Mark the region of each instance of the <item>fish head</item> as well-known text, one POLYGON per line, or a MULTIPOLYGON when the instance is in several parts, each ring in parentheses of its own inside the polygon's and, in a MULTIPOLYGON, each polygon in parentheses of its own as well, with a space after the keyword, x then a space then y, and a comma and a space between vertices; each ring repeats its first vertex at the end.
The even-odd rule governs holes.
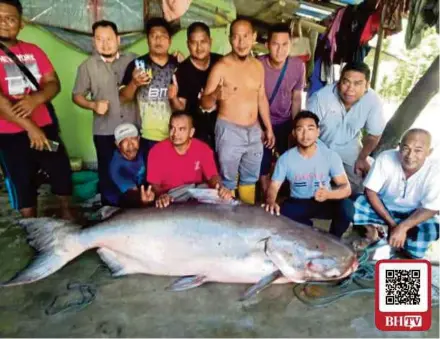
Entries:
POLYGON ((287 278, 293 282, 300 283, 308 281, 322 281, 339 280, 347 277, 357 269, 358 265, 357 257, 354 251, 337 239, 330 238, 330 242, 325 236, 322 240, 319 236, 311 241, 306 238, 295 238, 274 236, 265 239, 265 253, 270 258, 273 263, 287 278))

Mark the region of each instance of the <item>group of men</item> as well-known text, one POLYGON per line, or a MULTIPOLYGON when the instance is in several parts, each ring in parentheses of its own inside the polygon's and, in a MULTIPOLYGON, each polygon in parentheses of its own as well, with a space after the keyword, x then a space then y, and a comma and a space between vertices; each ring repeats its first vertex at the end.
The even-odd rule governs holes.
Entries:
MULTIPOLYGON (((229 200, 235 197, 250 205, 256 202, 255 186, 259 181, 264 197, 263 209, 273 214, 282 214, 296 221, 312 225, 312 218, 331 219, 330 233, 340 238, 352 223, 367 230, 367 240, 374 241, 380 236, 377 225, 388 225, 390 245, 403 249, 412 257, 423 257, 429 243, 439 237, 440 183, 437 163, 431 157, 431 136, 424 130, 412 129, 405 134, 398 149, 381 153, 374 162, 371 156, 379 142, 385 123, 381 100, 369 86, 370 70, 365 63, 346 64, 337 83, 328 85, 311 96, 302 109, 302 94, 305 83, 305 68, 301 59, 290 56, 291 34, 288 26, 277 24, 270 29, 267 41, 268 54, 256 58, 251 53, 257 35, 250 21, 238 18, 230 26, 231 53, 223 56, 211 52, 212 41, 209 27, 201 22, 192 23, 187 30, 188 58, 182 61, 169 53, 172 38, 170 24, 160 17, 147 20, 145 29, 149 53, 139 56, 119 50, 120 40, 116 24, 105 20, 93 24, 94 53, 79 66, 72 97, 75 104, 94 113, 93 139, 98 159, 99 186, 103 205, 138 207, 153 204, 162 209, 181 197, 183 187, 199 185, 217 190, 220 198, 229 200), (279 190, 286 180, 290 185, 290 197, 279 205, 279 190)), ((37 216, 37 171, 44 170, 48 175, 53 193, 60 198, 63 218, 70 218, 69 197, 72 192, 71 173, 68 157, 59 136, 56 116, 50 102, 60 92, 60 84, 53 66, 42 50, 35 45, 16 39, 22 25, 22 8, 19 0, 0 0, 0 159, 12 205, 25 217, 37 216), (34 84, 19 61, 29 68, 38 83, 34 84)))

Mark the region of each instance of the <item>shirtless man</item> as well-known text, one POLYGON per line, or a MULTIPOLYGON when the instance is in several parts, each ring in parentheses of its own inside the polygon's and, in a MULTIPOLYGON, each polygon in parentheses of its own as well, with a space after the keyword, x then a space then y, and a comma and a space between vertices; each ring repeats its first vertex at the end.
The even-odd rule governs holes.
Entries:
POLYGON ((218 103, 218 117, 215 128, 215 141, 221 174, 225 187, 231 190, 235 190, 237 183, 237 175, 239 175, 239 183, 238 190, 240 198, 244 203, 255 204, 255 184, 258 180, 263 152, 262 131, 258 119, 258 112, 266 129, 264 143, 269 149, 274 146, 275 140, 269 115, 269 106, 264 87, 264 70, 262 64, 249 54, 256 37, 251 21, 243 19, 236 19, 230 26, 230 43, 232 47, 232 51, 215 64, 208 78, 207 84, 201 99, 201 106, 205 111, 213 110, 218 103))

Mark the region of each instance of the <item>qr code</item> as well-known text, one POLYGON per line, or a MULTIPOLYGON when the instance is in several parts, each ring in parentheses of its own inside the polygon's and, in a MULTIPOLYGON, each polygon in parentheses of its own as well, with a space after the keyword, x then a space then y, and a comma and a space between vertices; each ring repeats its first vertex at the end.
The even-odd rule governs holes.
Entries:
POLYGON ((386 292, 385 301, 386 305, 420 305, 420 290, 421 282, 420 280, 421 274, 419 269, 385 269, 385 294, 386 292))

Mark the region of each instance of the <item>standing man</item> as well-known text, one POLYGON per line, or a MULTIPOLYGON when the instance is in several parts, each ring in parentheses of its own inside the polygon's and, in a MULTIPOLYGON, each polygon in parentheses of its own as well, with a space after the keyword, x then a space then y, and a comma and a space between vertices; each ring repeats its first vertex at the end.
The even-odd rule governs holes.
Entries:
POLYGON ((22 6, 19 0, 0 0, 0 152, 0 163, 5 177, 11 205, 25 217, 37 217, 37 192, 36 177, 39 169, 44 170, 49 176, 52 192, 57 195, 61 206, 61 217, 65 219, 73 219, 69 206, 69 202, 72 191, 71 171, 68 156, 59 135, 55 113, 46 106, 60 91, 60 82, 51 62, 43 51, 36 45, 17 40, 19 32, 23 26, 22 15, 22 6), (20 68, 14 59, 18 59, 22 64, 32 74, 39 86, 35 86, 20 68), (58 147, 50 141, 59 143, 58 147))
POLYGON ((172 108, 175 110, 185 110, 190 113, 193 117, 195 128, 195 137, 205 142, 214 149, 214 127, 216 114, 212 113, 202 112, 199 102, 203 90, 206 85, 209 73, 214 65, 223 55, 211 53, 212 40, 209 27, 205 24, 201 22, 194 22, 187 28, 187 44, 190 55, 187 59, 180 64, 175 75, 176 76, 170 89, 169 96, 172 108))
POLYGON ((126 67, 137 56, 133 53, 119 52, 120 38, 116 24, 109 21, 102 20, 94 23, 92 27, 95 52, 79 66, 75 84, 72 94, 72 101, 80 107, 93 112, 93 139, 96 151, 98 163, 99 185, 102 205, 110 205, 108 197, 111 193, 112 182, 109 175, 109 165, 115 150, 114 130, 120 123, 138 123, 138 116, 135 104, 121 104, 119 100, 119 90, 126 67), (86 98, 90 95, 90 99, 86 98))
POLYGON ((352 186, 352 193, 363 193, 362 181, 370 169, 371 158, 369 157, 378 144, 386 124, 381 100, 374 90, 369 88, 370 72, 368 65, 362 63, 350 63, 344 66, 340 80, 335 84, 330 84, 313 94, 308 101, 306 108, 319 116, 321 133, 320 139, 330 148, 336 151, 342 158, 346 172, 352 186), (367 133, 361 142, 363 128, 367 133))
MULTIPOLYGON (((284 153, 288 148, 289 135, 292 133, 292 120, 301 109, 302 97, 302 93, 305 82, 305 66, 301 59, 297 57, 289 57, 291 35, 289 26, 282 24, 276 24, 269 31, 266 46, 270 53, 259 58, 263 65, 265 73, 265 88, 270 107, 270 116, 276 140, 275 150, 280 155, 284 153)), ((270 181, 270 172, 272 161, 272 149, 265 147, 263 157, 260 174, 260 180, 262 191, 265 197, 270 181)))
POLYGON ((293 123, 294 127, 293 132, 298 146, 287 151, 278 159, 268 193, 266 204, 263 206, 267 212, 281 214, 295 221, 312 226, 312 218, 320 218, 332 220, 329 233, 340 238, 348 228, 354 211, 353 202, 348 198, 352 192, 340 156, 334 151, 329 149, 322 143, 317 143, 320 131, 318 117, 311 112, 302 111, 295 117, 293 123), (285 179, 289 180, 291 193, 289 198, 280 207, 277 202, 278 192, 285 179), (336 187, 332 188, 332 180, 336 187))
POLYGON ((171 28, 168 22, 162 18, 153 18, 148 20, 145 26, 149 51, 150 52, 132 61, 127 67, 119 94, 122 102, 129 102, 136 100, 138 105, 141 119, 141 149, 147 159, 149 151, 154 144, 167 138, 168 136, 168 125, 171 112, 171 108, 168 97, 168 88, 172 81, 173 75, 177 67, 178 63, 177 59, 168 53, 171 43, 171 28))
POLYGON ((230 29, 230 40, 232 51, 215 64, 209 76, 201 101, 202 110, 212 110, 218 103, 218 117, 215 128, 215 144, 224 185, 231 190, 235 190, 237 183, 237 176, 239 176, 239 185, 238 189, 241 200, 251 204, 255 204, 255 185, 259 177, 263 150, 262 133, 258 118, 259 113, 266 129, 265 136, 265 145, 270 148, 274 147, 275 140, 269 114, 269 106, 265 90, 264 70, 262 64, 256 59, 250 55, 256 36, 251 22, 245 19, 237 19, 232 22, 230 29))

